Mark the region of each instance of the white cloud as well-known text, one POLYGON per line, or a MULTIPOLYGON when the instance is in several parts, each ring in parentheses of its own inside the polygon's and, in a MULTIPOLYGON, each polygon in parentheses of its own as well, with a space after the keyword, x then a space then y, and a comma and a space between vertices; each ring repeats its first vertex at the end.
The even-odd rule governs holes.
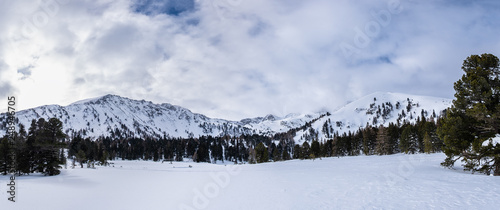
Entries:
POLYGON ((42 1, 37 5, 28 0, 11 2, 0 9, 0 26, 6 29, 0 36, 1 55, 0 75, 7 86, 0 93, 13 92, 23 99, 20 107, 25 108, 47 104, 67 104, 80 99, 112 93, 128 97, 177 104, 212 117, 235 119, 260 116, 270 113, 284 115, 290 112, 304 112, 337 107, 345 102, 375 91, 390 91, 446 97, 453 97, 453 84, 461 75, 460 65, 469 54, 492 53, 500 56, 499 16, 496 12, 500 7, 496 1, 453 2, 449 1, 399 1, 401 11, 389 13, 392 0, 378 1, 280 0, 276 1, 258 0, 253 1, 219 0, 196 1, 196 7, 174 15, 159 11, 135 13, 134 2, 105 0, 93 1, 42 1), (357 29, 371 37, 369 42, 360 47, 356 45, 357 29), (350 44, 357 52, 347 58, 340 47, 342 43, 350 44), (372 14, 391 14, 389 19, 379 19, 372 14), (8 50, 7 45, 14 46, 15 50, 8 50))

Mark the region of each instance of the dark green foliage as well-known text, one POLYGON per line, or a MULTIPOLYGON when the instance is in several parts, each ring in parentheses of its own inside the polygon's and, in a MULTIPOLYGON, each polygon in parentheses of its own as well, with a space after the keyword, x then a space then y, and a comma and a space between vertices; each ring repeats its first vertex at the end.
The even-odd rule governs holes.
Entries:
POLYGON ((488 174, 492 172, 496 175, 500 175, 498 152, 497 145, 486 146, 482 146, 483 142, 500 133, 500 80, 499 59, 495 56, 491 54, 485 54, 481 55, 473 55, 467 58, 462 65, 462 70, 466 73, 454 85, 456 99, 453 101, 453 105, 447 112, 446 117, 439 121, 438 136, 444 143, 443 150, 447 156, 442 165, 446 167, 452 167, 457 160, 462 159, 465 170, 476 171, 488 174))
POLYGON ((259 163, 268 162, 269 158, 268 150, 267 149, 263 143, 262 142, 258 144, 255 149, 256 155, 256 159, 257 163, 259 163))
POLYGON ((312 159, 321 157, 321 152, 320 143, 317 141, 313 141, 311 145, 311 152, 310 156, 312 159))
POLYGON ((277 148, 275 148, 272 153, 272 157, 273 161, 281 161, 282 159, 281 154, 277 148))
POLYGON ((63 141, 66 135, 62 131, 62 122, 56 118, 52 118, 47 121, 46 122, 44 118, 40 118, 36 123, 32 123, 32 126, 36 126, 34 128, 30 127, 30 131, 28 134, 28 138, 34 139, 35 148, 36 150, 34 154, 34 167, 35 171, 51 176, 60 174, 60 166, 58 166, 64 162, 60 159, 59 152, 60 148, 64 147, 63 141))
POLYGON ((302 158, 306 159, 310 158, 310 153, 311 155, 310 151, 311 152, 309 143, 306 140, 302 145, 301 151, 302 155, 302 158))
POLYGON ((399 145, 401 152, 413 154, 417 152, 418 152, 418 139, 417 134, 415 130, 412 125, 407 125, 403 130, 401 136, 399 145))
POLYGON ((423 144, 424 142, 424 152, 428 154, 432 152, 433 152, 433 147, 431 137, 428 132, 425 133, 423 144))
POLYGON ((368 125, 367 125, 363 131, 363 144, 362 142, 363 148, 363 153, 366 155, 370 155, 374 154, 376 144, 376 140, 377 130, 374 128, 368 125))
POLYGON ((384 155, 391 154, 392 150, 392 146, 390 141, 390 137, 388 134, 388 130, 382 126, 380 126, 378 130, 377 136, 376 139, 376 154, 380 155, 384 155))
POLYGON ((12 149, 9 141, 7 137, 8 136, 6 136, 2 138, 0 142, 0 173, 1 171, 2 175, 6 175, 9 173, 12 166, 11 155, 11 149, 12 149))
POLYGON ((302 153, 302 151, 301 146, 297 144, 297 145, 294 146, 293 160, 294 159, 303 159, 304 157, 302 153))
POLYGON ((0 173, 5 175, 9 172, 14 172, 18 175, 28 174, 36 172, 51 176, 60 174, 60 164, 65 163, 65 158, 61 151, 65 147, 64 140, 65 136, 62 131, 62 124, 57 118, 52 118, 47 121, 42 118, 37 120, 33 120, 29 129, 29 133, 27 134, 23 125, 20 125, 19 129, 19 133, 14 132, 8 139, 6 135, 0 142, 0 173))
POLYGON ((207 142, 202 140, 198 147, 197 152, 196 150, 197 159, 196 157, 196 162, 210 162, 209 151, 208 145, 207 142))

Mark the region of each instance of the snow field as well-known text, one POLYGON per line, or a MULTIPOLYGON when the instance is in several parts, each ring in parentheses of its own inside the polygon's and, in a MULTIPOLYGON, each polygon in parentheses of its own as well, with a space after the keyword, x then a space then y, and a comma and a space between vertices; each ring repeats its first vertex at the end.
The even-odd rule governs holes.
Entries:
MULTIPOLYGON (((184 162, 165 163, 146 161, 114 161, 114 167, 62 169, 62 175, 51 177, 35 175, 17 177, 16 203, 9 202, 6 190, 1 190, 0 209, 168 209, 295 209, 299 210, 308 209, 498 209, 500 193, 500 177, 496 177, 463 172, 461 168, 454 170, 442 168, 439 164, 445 157, 443 153, 431 154, 345 157, 310 160, 299 160, 251 165, 215 164, 184 162)), ((9 176, 0 176, 0 188, 5 189, 9 176)))

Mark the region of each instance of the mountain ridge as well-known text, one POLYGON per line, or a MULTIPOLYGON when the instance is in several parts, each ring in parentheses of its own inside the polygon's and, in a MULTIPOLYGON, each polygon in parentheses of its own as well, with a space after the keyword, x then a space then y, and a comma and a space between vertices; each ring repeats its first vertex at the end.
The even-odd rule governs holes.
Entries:
MULTIPOLYGON (((248 118, 238 121, 233 121, 215 118, 210 118, 202 114, 194 113, 186 108, 168 103, 156 104, 150 101, 131 99, 112 94, 108 94, 103 96, 80 100, 66 106, 56 105, 46 105, 19 111, 15 114, 19 123, 23 124, 27 130, 30 125, 32 119, 56 117, 63 122, 63 131, 70 136, 79 135, 96 138, 102 136, 135 137, 151 136, 156 137, 178 137, 185 138, 205 135, 220 136, 228 135, 233 136, 257 134, 264 135, 272 135, 278 132, 285 132, 290 129, 301 125, 321 114, 299 115, 287 115, 287 117, 279 117, 271 114, 264 117, 248 118)), ((0 133, 6 125, 4 112, 0 117, 0 133)))
POLYGON ((295 138, 296 142, 302 142, 306 140, 319 139, 327 139, 332 137, 334 133, 342 134, 351 132, 352 133, 356 132, 361 128, 368 126, 387 126, 391 123, 397 124, 410 123, 414 123, 423 116, 427 120, 435 120, 444 113, 441 113, 452 104, 452 99, 441 98, 437 97, 416 95, 388 92, 374 92, 374 93, 364 96, 356 100, 341 107, 327 116, 313 123, 310 127, 313 131, 307 130, 298 132, 295 138))
MULTIPOLYGON (((168 103, 156 104, 150 101, 132 99, 112 94, 76 101, 66 106, 56 105, 46 105, 19 111, 15 114, 19 123, 22 123, 28 130, 32 119, 56 117, 63 122, 63 131, 70 136, 79 135, 95 138, 102 136, 122 137, 145 137, 143 136, 182 138, 197 137, 205 135, 220 136, 227 135, 231 136, 250 135, 256 134, 269 136, 303 126, 315 119, 319 119, 309 126, 314 129, 315 133, 303 131, 297 133, 296 141, 302 141, 304 137, 316 135, 320 138, 331 138, 331 132, 341 133, 354 132, 358 129, 367 125, 376 126, 399 122, 413 122, 421 114, 432 115, 433 119, 437 118, 442 110, 451 105, 451 99, 387 92, 374 92, 349 103, 333 111, 327 116, 323 113, 302 114, 292 113, 282 117, 270 114, 263 117, 247 118, 236 121, 208 117, 202 114, 194 113, 186 108, 168 103), (324 127, 327 121, 330 132, 326 132, 324 127)), ((5 134, 6 118, 4 112, 0 117, 0 135, 5 134)))

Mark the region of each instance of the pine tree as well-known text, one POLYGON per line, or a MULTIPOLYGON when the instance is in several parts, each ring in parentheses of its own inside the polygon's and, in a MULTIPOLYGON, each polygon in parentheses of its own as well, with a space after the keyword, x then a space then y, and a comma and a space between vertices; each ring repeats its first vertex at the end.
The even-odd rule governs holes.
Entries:
POLYGON ((290 154, 288 150, 288 147, 285 147, 285 149, 283 149, 282 154, 282 160, 287 161, 285 160, 289 160, 291 159, 290 154))
POLYGON ((417 136, 413 129, 412 125, 406 125, 402 132, 400 142, 399 144, 401 152, 403 152, 407 154, 409 153, 413 154, 417 152, 418 150, 417 140, 417 136))
POLYGON ((11 163, 12 163, 11 156, 11 147, 7 136, 6 136, 2 138, 0 142, 0 172, 2 175, 6 175, 9 173, 12 166, 11 163))
POLYGON ((425 134, 423 144, 424 142, 424 152, 428 154, 432 153, 433 151, 433 147, 431 137, 427 131, 425 134))
POLYGON ((302 145, 301 152, 302 150, 302 156, 305 160, 306 159, 310 158, 310 145, 306 140, 302 145))
POLYGON ((374 154, 375 150, 376 143, 376 139, 377 129, 373 127, 372 127, 367 124, 367 125, 363 131, 363 153, 366 155, 370 155, 374 154))
POLYGON ((261 141, 256 147, 255 150, 256 155, 256 159, 257 163, 259 163, 268 162, 269 158, 268 151, 267 149, 261 141))
POLYGON ((398 143, 400 136, 400 129, 399 125, 393 124, 395 123, 390 123, 387 129, 387 134, 389 137, 389 143, 390 147, 388 151, 389 153, 387 154, 394 154, 400 152, 398 143))
POLYGON ((60 149, 64 147, 62 140, 66 137, 62 131, 62 122, 56 118, 52 118, 47 121, 43 118, 32 121, 26 142, 27 153, 29 154, 30 170, 28 171, 35 172, 35 171, 51 176, 60 174, 59 168, 63 161, 60 157, 59 153, 60 149))
POLYGON ((390 153, 391 149, 390 140, 387 129, 381 125, 377 133, 376 144, 376 153, 379 155, 385 155, 390 153))
POLYGON ((196 151, 197 156, 196 157, 196 162, 210 162, 210 160, 208 148, 207 143, 205 140, 198 145, 198 149, 196 151))
POLYGON ((370 150, 371 144, 370 146, 371 139, 370 141, 371 135, 371 130, 369 126, 367 125, 363 131, 363 143, 362 141, 363 151, 364 155, 368 155, 370 154, 370 150))
POLYGON ((83 168, 83 164, 86 163, 87 160, 85 152, 83 150, 79 150, 76 155, 76 159, 80 164, 81 168, 83 168))
POLYGON ((294 145, 293 155, 293 159, 303 159, 302 151, 301 146, 297 144, 298 145, 294 145))
POLYGON ((281 154, 277 148, 276 147, 273 151, 273 161, 281 161, 281 154))
POLYGON ((443 141, 445 145, 443 150, 447 156, 442 165, 446 167, 452 167, 457 160, 461 159, 465 163, 464 170, 478 171, 488 174, 500 175, 500 154, 497 145, 483 146, 482 143, 500 133, 500 78, 499 59, 495 56, 491 54, 483 54, 481 55, 471 55, 463 62, 462 69, 465 73, 454 85, 456 99, 453 102, 453 106, 447 110, 447 114, 445 118, 439 121, 438 135, 443 141))
POLYGON ((321 157, 320 152, 321 154, 320 145, 318 141, 313 141, 311 145, 311 152, 310 157, 313 159, 321 157))

